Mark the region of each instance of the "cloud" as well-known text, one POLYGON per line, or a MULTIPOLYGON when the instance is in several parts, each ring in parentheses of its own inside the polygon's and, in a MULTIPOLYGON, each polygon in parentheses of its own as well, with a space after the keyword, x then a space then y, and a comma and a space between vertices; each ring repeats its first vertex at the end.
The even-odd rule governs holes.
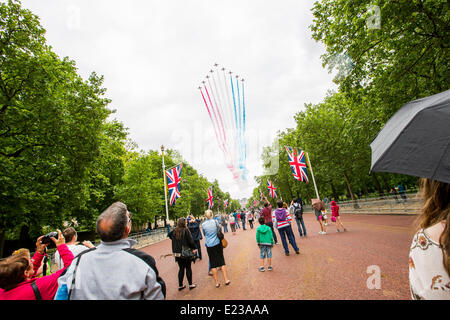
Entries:
POLYGON ((110 107, 118 110, 113 116, 123 122, 140 149, 158 149, 163 144, 168 148, 177 148, 186 160, 211 181, 217 179, 222 189, 231 193, 233 198, 249 197, 255 184, 253 177, 262 173, 262 165, 259 159, 262 147, 271 144, 277 131, 295 126, 294 115, 303 108, 304 103, 317 103, 324 98, 328 89, 335 88, 331 76, 321 65, 320 56, 324 51, 323 46, 312 39, 309 26, 312 22, 312 1, 221 1, 217 0, 155 1, 46 0, 42 1, 22 0, 22 5, 38 15, 47 33, 47 41, 60 56, 67 56, 76 61, 80 74, 85 78, 93 71, 104 75, 108 98, 113 99, 110 107), (225 165, 200 94, 197 88, 215 62, 245 78, 247 120, 246 125, 249 134, 248 175, 248 186, 237 186, 225 165))

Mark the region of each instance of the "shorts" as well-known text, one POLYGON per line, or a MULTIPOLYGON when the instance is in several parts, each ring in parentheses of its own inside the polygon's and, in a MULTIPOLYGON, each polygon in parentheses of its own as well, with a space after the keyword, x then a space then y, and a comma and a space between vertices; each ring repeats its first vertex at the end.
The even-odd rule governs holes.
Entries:
POLYGON ((272 255, 271 246, 265 245, 260 245, 260 259, 271 258, 272 258, 272 255))

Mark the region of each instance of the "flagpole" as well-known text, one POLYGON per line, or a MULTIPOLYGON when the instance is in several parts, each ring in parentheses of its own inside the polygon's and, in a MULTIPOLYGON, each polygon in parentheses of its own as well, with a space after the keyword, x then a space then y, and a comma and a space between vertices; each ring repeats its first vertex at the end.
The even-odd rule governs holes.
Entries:
POLYGON ((306 153, 306 156, 310 170, 311 170, 311 174, 313 181, 316 193, 318 199, 320 200, 319 194, 318 191, 314 177, 312 166, 311 166, 308 153, 304 152, 306 153))
POLYGON ((165 171, 164 152, 164 147, 162 144, 161 148, 162 154, 162 165, 163 169, 164 185, 165 206, 166 212, 166 221, 168 233, 170 233, 169 217, 168 212, 167 198, 166 175, 165 171))

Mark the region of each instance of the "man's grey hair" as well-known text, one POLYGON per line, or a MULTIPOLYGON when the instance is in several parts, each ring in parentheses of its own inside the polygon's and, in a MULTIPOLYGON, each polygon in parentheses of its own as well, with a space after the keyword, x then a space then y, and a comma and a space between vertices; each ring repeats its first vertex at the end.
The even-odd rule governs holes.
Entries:
POLYGON ((102 241, 106 242, 110 242, 119 240, 122 238, 128 223, 127 208, 125 204, 121 202, 116 202, 111 205, 104 211, 100 215, 97 220, 97 231, 102 241), (108 227, 100 227, 102 221, 108 222, 108 227))

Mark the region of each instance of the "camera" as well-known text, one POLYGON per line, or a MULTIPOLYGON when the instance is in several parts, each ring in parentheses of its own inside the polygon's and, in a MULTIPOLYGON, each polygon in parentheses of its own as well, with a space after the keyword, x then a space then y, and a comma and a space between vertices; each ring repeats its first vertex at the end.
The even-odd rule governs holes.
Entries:
POLYGON ((58 232, 51 232, 45 235, 44 236, 41 240, 41 243, 44 244, 49 244, 53 242, 51 239, 51 237, 58 238, 58 232))

